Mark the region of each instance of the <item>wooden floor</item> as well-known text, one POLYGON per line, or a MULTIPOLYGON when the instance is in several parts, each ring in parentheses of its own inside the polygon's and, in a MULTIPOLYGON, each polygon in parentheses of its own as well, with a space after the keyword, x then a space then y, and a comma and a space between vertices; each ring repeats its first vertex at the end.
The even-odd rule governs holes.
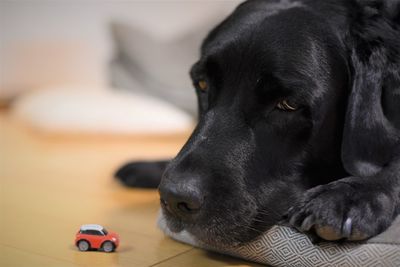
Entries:
POLYGON ((112 178, 114 170, 123 162, 134 159, 148 159, 170 157, 176 153, 187 136, 153 137, 79 136, 50 136, 30 130, 10 119, 4 112, 0 112, 0 267, 47 266, 158 266, 163 267, 196 266, 259 266, 229 257, 203 251, 174 241, 164 236, 155 226, 159 204, 156 190, 141 190, 124 188, 112 178), (79 252, 73 244, 74 236, 81 224, 94 223, 100 224, 119 233, 121 238, 121 245, 116 253, 107 254, 100 252, 79 252))

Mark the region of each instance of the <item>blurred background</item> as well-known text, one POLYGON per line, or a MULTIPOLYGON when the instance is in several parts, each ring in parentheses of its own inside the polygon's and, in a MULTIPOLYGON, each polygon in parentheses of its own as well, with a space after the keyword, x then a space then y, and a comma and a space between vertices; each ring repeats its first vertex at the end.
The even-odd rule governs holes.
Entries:
POLYGON ((240 1, 163 1, 27 0, 0 0, 0 62, 1 66, 0 93, 0 105, 9 107, 13 116, 39 130, 50 132, 119 133, 155 132, 159 133, 179 131, 192 125, 197 112, 195 96, 188 73, 190 67, 198 58, 200 45, 209 30, 229 14, 240 1))
POLYGON ((240 1, 161 1, 91 0, 0 0, 0 229, 4 229, 0 241, 0 266, 136 266, 238 266, 238 261, 204 252, 166 238, 156 226, 159 203, 158 191, 125 187, 113 178, 115 171, 127 161, 170 159, 180 150, 195 125, 197 108, 195 95, 188 73, 191 66, 198 58, 200 45, 209 30, 226 17, 240 1), (121 246, 112 254, 79 252, 74 244, 74 237, 80 226, 89 223, 100 224, 121 235, 121 246))

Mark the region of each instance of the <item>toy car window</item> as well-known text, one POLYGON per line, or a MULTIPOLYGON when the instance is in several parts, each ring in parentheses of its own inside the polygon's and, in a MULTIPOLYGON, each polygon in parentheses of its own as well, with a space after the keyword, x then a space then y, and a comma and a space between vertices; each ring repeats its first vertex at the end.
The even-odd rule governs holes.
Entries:
POLYGON ((102 231, 95 231, 96 233, 96 235, 101 235, 101 236, 105 235, 105 233, 104 235, 102 231))
POLYGON ((100 231, 94 230, 87 230, 87 234, 94 235, 103 235, 100 231))
POLYGON ((104 227, 102 231, 104 234, 105 235, 109 234, 108 233, 108 232, 104 227))

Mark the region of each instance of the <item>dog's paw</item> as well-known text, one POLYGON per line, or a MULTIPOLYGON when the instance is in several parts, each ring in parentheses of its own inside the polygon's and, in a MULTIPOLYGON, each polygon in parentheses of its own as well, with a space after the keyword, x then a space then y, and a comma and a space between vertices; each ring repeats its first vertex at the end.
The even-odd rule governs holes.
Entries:
POLYGON ((337 240, 341 239, 354 240, 363 240, 376 235, 385 230, 393 221, 395 210, 394 198, 390 195, 390 189, 379 187, 379 180, 373 185, 369 183, 363 183, 362 178, 350 177, 327 184, 315 187, 307 191, 296 205, 290 208, 286 216, 289 225, 294 227, 303 232, 315 231, 317 235, 326 240, 337 240))
POLYGON ((160 182, 161 177, 166 165, 166 162, 135 162, 126 164, 116 171, 115 177, 123 184, 130 187, 153 188, 157 188, 160 182))

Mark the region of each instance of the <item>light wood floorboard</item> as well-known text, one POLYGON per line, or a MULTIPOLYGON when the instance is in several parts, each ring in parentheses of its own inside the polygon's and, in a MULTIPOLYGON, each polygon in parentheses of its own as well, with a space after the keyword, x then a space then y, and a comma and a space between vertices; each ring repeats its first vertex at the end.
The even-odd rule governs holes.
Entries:
POLYGON ((156 224, 159 202, 156 190, 142 190, 125 188, 113 179, 113 173, 121 163, 136 159, 170 158, 179 150, 189 133, 172 136, 75 136, 48 135, 34 131, 10 119, 3 110, 0 114, 0 247, 0 266, 8 267, 41 266, 157 266, 162 267, 171 266, 258 266, 240 260, 203 251, 174 241, 166 237, 157 229, 156 224), (121 245, 117 252, 109 254, 98 252, 79 252, 73 244, 74 236, 80 225, 86 223, 98 223, 119 233, 121 237, 121 245))

